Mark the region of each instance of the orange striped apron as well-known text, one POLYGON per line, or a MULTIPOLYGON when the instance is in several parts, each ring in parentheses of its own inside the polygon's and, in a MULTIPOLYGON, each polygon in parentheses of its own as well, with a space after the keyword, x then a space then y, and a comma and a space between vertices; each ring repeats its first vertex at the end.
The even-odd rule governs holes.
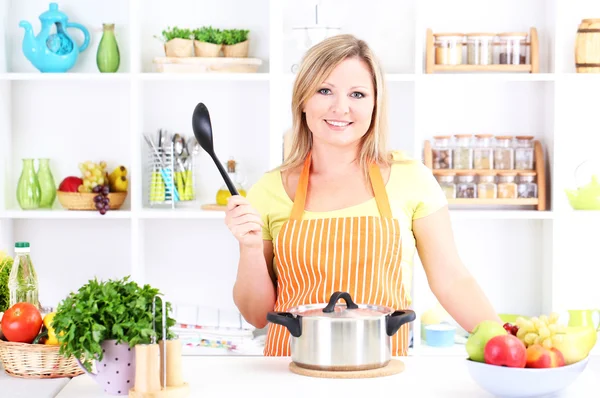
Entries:
MULTIPOLYGON (((380 217, 368 216, 302 220, 306 198, 311 161, 310 153, 305 161, 298 185, 290 218, 281 228, 274 245, 275 263, 278 273, 278 290, 274 311, 285 312, 295 306, 320 303, 326 304, 335 291, 347 291, 356 303, 388 306, 398 310, 407 309, 407 305, 401 263, 401 241, 399 220, 393 218, 380 168, 374 164, 370 166, 369 175, 380 217)), ((283 326, 269 323, 264 350, 265 356, 290 356, 289 331, 283 326)), ((406 356, 408 348, 409 323, 406 323, 391 339, 393 356, 406 356)))

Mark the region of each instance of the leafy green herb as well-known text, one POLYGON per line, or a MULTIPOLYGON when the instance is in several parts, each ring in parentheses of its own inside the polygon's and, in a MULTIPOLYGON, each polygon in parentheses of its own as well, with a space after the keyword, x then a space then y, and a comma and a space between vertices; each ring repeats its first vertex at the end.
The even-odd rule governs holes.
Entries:
MULTIPOLYGON (((152 308, 154 296, 160 294, 159 290, 148 285, 141 287, 127 276, 119 280, 98 281, 97 279, 90 280, 77 291, 73 292, 59 304, 51 326, 55 329, 60 346, 60 354, 68 357, 72 355, 80 360, 85 368, 90 371, 93 360, 101 361, 103 357, 101 343, 106 340, 117 340, 117 343, 127 343, 131 348, 137 344, 149 344, 152 338, 162 339, 162 297, 156 298, 156 333, 153 329, 153 315, 152 308)), ((167 316, 167 340, 176 337, 169 329, 176 321, 172 318, 167 316)), ((171 303, 166 302, 167 314, 171 312, 171 303)))
POLYGON ((165 42, 169 41, 176 38, 187 39, 193 39, 193 34, 191 30, 187 28, 180 28, 176 26, 172 28, 167 26, 167 29, 162 31, 162 37, 165 42))
POLYGON ((195 40, 202 42, 210 43, 215 44, 222 44, 224 40, 223 30, 222 32, 220 29, 214 28, 211 26, 205 26, 198 29, 193 30, 193 35, 195 40))
POLYGON ((3 256, 3 253, 0 253, 0 312, 5 312, 9 308, 10 300, 10 294, 8 285, 9 277, 12 268, 13 262, 12 257, 8 256, 3 256))
POLYGON ((231 45, 243 42, 248 39, 249 30, 237 29, 228 29, 223 31, 224 40, 224 44, 231 45))

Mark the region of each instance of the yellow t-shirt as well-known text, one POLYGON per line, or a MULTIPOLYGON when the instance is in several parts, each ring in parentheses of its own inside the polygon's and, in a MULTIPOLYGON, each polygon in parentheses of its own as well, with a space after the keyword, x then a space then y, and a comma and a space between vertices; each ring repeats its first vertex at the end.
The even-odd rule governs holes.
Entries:
MULTIPOLYGON (((447 200, 439 184, 429 169, 422 162, 414 160, 405 160, 392 164, 389 179, 386 185, 386 190, 394 218, 399 220, 403 239, 402 250, 402 265, 404 269, 406 291, 410 297, 410 283, 412 279, 413 258, 416 252, 416 242, 412 228, 412 221, 431 214, 447 204, 447 200)), ((281 173, 278 169, 264 174, 248 191, 247 198, 253 207, 260 213, 264 225, 262 232, 263 240, 275 240, 283 224, 288 220, 292 210, 293 202, 287 194, 283 185, 281 173)), ((303 219, 329 218, 359 216, 381 216, 374 197, 363 203, 342 209, 324 212, 303 211, 303 219)))

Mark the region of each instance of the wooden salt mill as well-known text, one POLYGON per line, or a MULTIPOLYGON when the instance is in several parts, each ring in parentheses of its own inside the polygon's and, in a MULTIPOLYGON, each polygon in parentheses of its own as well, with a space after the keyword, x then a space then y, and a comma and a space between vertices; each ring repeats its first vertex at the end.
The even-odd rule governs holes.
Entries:
MULTIPOLYGON (((129 398, 179 398, 189 396, 190 392, 188 383, 183 382, 181 362, 182 356, 181 352, 182 348, 180 340, 167 340, 167 331, 166 300, 161 296, 162 308, 162 338, 158 344, 154 335, 150 344, 139 344, 135 346, 136 370, 134 388, 130 389, 129 398)), ((157 295, 153 300, 153 328, 156 333, 155 317, 157 295)))

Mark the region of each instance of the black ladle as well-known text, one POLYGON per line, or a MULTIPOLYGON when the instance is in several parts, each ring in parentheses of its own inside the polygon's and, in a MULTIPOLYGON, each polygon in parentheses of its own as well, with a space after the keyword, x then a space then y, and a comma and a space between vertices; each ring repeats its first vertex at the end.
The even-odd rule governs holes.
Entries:
POLYGON ((202 103, 198 103, 194 110, 192 118, 192 126, 195 137, 202 148, 211 156, 222 176, 232 196, 233 195, 238 195, 238 192, 226 171, 214 152, 212 132, 210 117, 207 107, 202 103))

